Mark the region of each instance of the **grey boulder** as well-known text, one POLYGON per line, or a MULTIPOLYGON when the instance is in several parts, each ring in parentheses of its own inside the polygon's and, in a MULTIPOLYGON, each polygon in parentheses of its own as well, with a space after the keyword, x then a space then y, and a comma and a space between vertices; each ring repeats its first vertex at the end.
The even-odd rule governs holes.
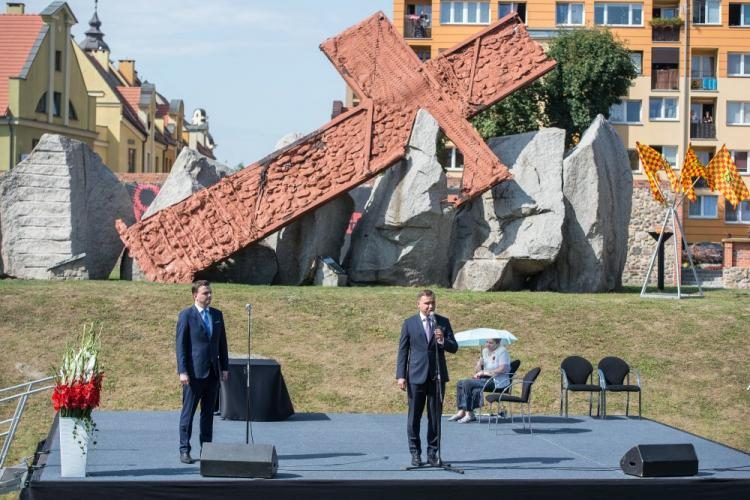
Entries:
POLYGON ((349 275, 349 282, 412 286, 438 285, 446 287, 449 283, 449 253, 454 211, 440 205, 448 194, 446 177, 436 155, 439 125, 427 111, 420 110, 417 115, 404 160, 390 168, 376 181, 364 210, 352 234, 350 248, 344 265, 349 275))
POLYGON ((565 133, 559 129, 544 129, 540 131, 490 139, 488 144, 495 154, 510 168, 513 178, 496 186, 476 199, 466 204, 456 217, 453 245, 451 282, 454 288, 481 291, 524 289, 533 277, 555 261, 562 245, 562 229, 565 213, 562 191, 562 167, 565 133))
POLYGON ((554 265, 544 271, 535 283, 536 289, 570 292, 607 292, 620 288, 628 249, 628 235, 631 211, 633 179, 626 150, 616 132, 600 114, 585 132, 577 146, 569 152, 563 163, 563 191, 565 198, 565 221, 563 231, 563 245, 554 265))
POLYGON ((80 272, 75 276, 68 271, 68 277, 107 279, 124 247, 114 226, 116 218, 132 223, 134 219, 131 200, 126 189, 86 144, 60 135, 45 134, 29 156, 3 177, 0 183, 0 225, 3 231, 2 248, 3 271, 8 275, 28 279, 46 279, 50 277, 50 270, 75 257, 81 258, 78 265, 80 272))

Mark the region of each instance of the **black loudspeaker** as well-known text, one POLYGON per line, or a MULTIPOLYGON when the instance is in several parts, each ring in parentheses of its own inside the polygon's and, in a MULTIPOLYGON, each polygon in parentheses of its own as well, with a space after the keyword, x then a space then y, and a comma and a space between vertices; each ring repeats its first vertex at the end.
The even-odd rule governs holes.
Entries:
POLYGON ((274 445, 260 444, 256 445, 228 443, 204 443, 200 460, 200 472, 202 476, 217 477, 266 478, 274 478, 278 468, 278 459, 274 445))
POLYGON ((620 461, 620 467, 626 474, 644 477, 661 477, 692 476, 698 473, 698 461, 693 444, 651 444, 649 445, 638 445, 627 451, 620 461))

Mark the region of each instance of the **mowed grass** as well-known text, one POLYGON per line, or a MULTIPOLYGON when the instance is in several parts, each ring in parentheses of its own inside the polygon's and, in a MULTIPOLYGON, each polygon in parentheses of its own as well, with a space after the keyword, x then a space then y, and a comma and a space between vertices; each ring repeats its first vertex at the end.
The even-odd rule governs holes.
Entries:
MULTIPOLYGON (((728 290, 708 291, 705 299, 673 300, 641 299, 634 288, 617 294, 481 293, 438 289, 438 311, 450 317, 455 331, 482 326, 508 329, 521 339, 510 348, 512 357, 522 360, 520 374, 537 365, 543 369, 534 391, 533 411, 537 414, 556 414, 559 410, 559 364, 569 354, 583 355, 595 364, 606 355, 620 356, 641 370, 643 385, 643 415, 750 452, 750 390, 749 336, 750 328, 750 292, 728 290)), ((388 287, 321 288, 317 287, 262 287, 215 284, 213 305, 224 311, 231 351, 241 353, 246 351, 247 317, 244 304, 253 303, 253 352, 280 361, 296 412, 349 412, 406 413, 406 394, 398 390, 394 379, 397 344, 402 320, 415 312, 416 289, 388 287)), ((180 389, 175 367, 174 332, 177 311, 192 303, 189 286, 114 281, 46 282, 0 280, 0 388, 47 374, 59 361, 67 337, 92 320, 104 324, 103 357, 106 379, 102 410, 177 410, 180 406, 180 389)), ((44 439, 54 415, 48 394, 32 397, 8 463, 31 454, 37 441, 44 439)), ((451 380, 447 390, 446 413, 454 407, 455 381, 470 375, 480 349, 463 348, 448 357, 451 380)), ((570 408, 573 415, 588 412, 588 397, 573 394, 570 408)), ((613 395, 608 398, 610 414, 624 413, 624 396, 613 395)))

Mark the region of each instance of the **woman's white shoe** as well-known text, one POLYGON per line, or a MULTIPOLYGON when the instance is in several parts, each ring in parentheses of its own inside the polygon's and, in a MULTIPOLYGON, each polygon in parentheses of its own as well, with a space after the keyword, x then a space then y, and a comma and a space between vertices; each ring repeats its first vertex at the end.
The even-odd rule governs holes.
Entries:
POLYGON ((461 411, 459 411, 448 419, 448 421, 454 422, 452 421, 457 421, 465 417, 465 412, 461 411))
POLYGON ((476 421, 476 417, 473 414, 469 413, 459 420, 458 419, 458 423, 468 423, 476 421))

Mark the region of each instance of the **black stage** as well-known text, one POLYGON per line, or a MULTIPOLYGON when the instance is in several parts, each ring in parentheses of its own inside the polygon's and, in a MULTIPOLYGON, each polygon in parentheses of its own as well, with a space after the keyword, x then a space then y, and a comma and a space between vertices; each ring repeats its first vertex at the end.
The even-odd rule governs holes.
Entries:
MULTIPOLYGON (((443 419, 443 459, 465 470, 464 476, 436 469, 406 471, 410 456, 406 444, 406 415, 340 414, 297 414, 283 422, 253 423, 255 442, 274 444, 280 459, 277 478, 269 480, 203 478, 199 473, 199 464, 183 465, 178 460, 178 412, 96 412, 98 445, 89 453, 88 477, 80 479, 60 478, 58 435, 55 424, 36 462, 38 466, 21 498, 62 500, 69 498, 161 498, 360 499, 393 500, 427 498, 455 500, 469 498, 595 498, 641 500, 648 498, 747 498, 750 493, 750 455, 650 420, 614 417, 603 420, 581 417, 534 416, 534 435, 523 431, 520 423, 503 422, 493 431, 485 423, 457 424, 443 419), (699 475, 686 478, 638 478, 623 474, 618 465, 623 454, 636 444, 693 443, 699 460, 699 475)), ((215 419, 215 442, 244 442, 245 422, 215 419)), ((199 447, 194 435, 194 452, 199 447)))

